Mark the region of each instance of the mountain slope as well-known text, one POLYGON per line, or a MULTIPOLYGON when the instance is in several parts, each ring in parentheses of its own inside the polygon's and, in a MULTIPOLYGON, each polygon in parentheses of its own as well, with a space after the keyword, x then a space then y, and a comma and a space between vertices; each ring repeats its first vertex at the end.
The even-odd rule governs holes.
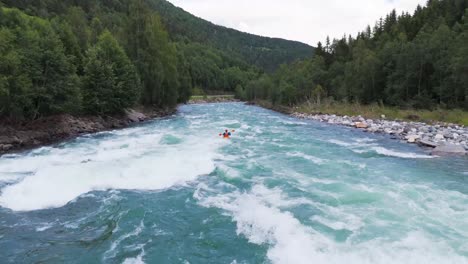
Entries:
MULTIPOLYGON (((226 54, 243 60, 249 64, 256 66, 268 72, 272 72, 277 69, 279 65, 288 63, 312 56, 314 48, 304 43, 275 38, 263 37, 243 32, 217 25, 203 19, 197 17, 172 4, 165 0, 144 0, 151 8, 159 14, 172 39, 177 42, 196 42, 219 50, 226 54)), ((132 0, 115 0, 111 1, 105 0, 28 0, 1 0, 7 6, 16 7, 34 15, 42 17, 46 16, 51 17, 58 15, 65 14, 70 6, 79 6, 87 13, 90 18, 95 16, 98 11, 100 16, 110 18, 114 12, 123 13, 128 12, 128 7, 132 0)))
POLYGON ((282 64, 309 57, 313 54, 313 47, 303 43, 281 39, 264 37, 242 32, 232 29, 217 25, 197 17, 172 4, 165 0, 148 0, 153 8, 159 13, 167 29, 174 40, 182 40, 186 39, 208 45, 226 52, 238 55, 247 62, 270 72, 276 69, 282 64))

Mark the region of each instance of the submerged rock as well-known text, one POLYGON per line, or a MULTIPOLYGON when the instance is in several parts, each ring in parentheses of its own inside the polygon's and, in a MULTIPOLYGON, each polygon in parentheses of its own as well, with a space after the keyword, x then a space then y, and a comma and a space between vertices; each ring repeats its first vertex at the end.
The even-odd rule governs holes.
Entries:
POLYGON ((444 156, 447 155, 466 155, 467 153, 464 147, 462 147, 462 146, 449 143, 445 143, 441 145, 436 147, 432 152, 432 155, 444 156))

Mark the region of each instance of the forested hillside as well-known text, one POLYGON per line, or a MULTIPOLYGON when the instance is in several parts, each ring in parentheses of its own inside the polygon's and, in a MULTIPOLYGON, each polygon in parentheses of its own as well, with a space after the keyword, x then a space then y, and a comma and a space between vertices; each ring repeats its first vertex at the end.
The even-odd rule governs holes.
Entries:
POLYGON ((302 43, 260 37, 217 26, 189 14, 162 0, 117 0, 113 1, 95 0, 1 0, 0 5, 0 116, 15 120, 34 119, 53 114, 65 113, 114 114, 137 104, 149 105, 162 108, 173 107, 179 102, 185 102, 192 92, 233 92, 236 87, 243 87, 249 81, 257 78, 263 72, 275 69, 280 64, 303 58, 312 53, 312 48, 302 43))
POLYGON ((272 72, 277 69, 279 65, 292 62, 298 59, 304 59, 311 56, 313 52, 313 48, 303 43, 292 41, 258 36, 242 32, 232 29, 216 25, 194 16, 164 0, 151 0, 153 8, 159 12, 171 36, 175 40, 182 41, 187 40, 193 42, 204 43, 226 52, 229 56, 239 57, 249 63, 267 71, 272 72))
POLYGON ((292 105, 306 101, 319 104, 323 100, 343 102, 376 103, 407 108, 422 108, 426 109, 443 108, 468 108, 468 0, 429 0, 426 7, 418 7, 412 15, 408 13, 398 14, 394 11, 376 23, 373 27, 369 26, 355 38, 348 36, 331 41, 327 39, 325 44, 319 43, 315 54, 312 58, 281 67, 273 76, 265 75, 259 79, 251 81, 245 88, 237 91, 240 97, 250 99, 268 99, 275 103, 292 105))
POLYGON ((170 108, 188 99, 192 93, 235 92, 242 99, 267 99, 276 104, 293 105, 306 101, 319 104, 323 101, 373 103, 408 108, 468 108, 468 0, 429 0, 426 7, 418 7, 414 14, 393 12, 354 37, 348 36, 318 44, 315 52, 307 45, 290 41, 260 37, 214 25, 182 10, 163 0, 0 0, 0 117, 12 120, 28 120, 54 114, 69 113, 101 115, 120 113, 127 108, 140 104, 162 108, 170 108))

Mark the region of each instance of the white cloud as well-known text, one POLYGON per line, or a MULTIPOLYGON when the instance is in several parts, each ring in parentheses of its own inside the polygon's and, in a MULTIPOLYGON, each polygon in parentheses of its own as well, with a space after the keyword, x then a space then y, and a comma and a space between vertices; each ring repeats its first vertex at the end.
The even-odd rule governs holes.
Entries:
POLYGON ((338 38, 346 34, 354 35, 358 32, 364 30, 368 24, 372 25, 381 17, 389 13, 393 8, 399 12, 406 11, 412 13, 418 4, 424 5, 427 0, 294 0, 168 0, 174 4, 197 16, 201 17, 214 23, 247 32, 264 36, 277 37, 300 41, 314 45, 319 41, 324 41, 328 34, 332 38, 338 38))

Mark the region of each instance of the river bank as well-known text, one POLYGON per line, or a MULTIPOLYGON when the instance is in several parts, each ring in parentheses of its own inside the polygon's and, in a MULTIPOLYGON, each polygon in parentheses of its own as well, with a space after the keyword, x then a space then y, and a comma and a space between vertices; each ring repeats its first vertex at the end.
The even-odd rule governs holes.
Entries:
POLYGON ((196 104, 215 103, 219 103, 234 102, 238 102, 240 101, 234 97, 236 96, 232 95, 208 95, 206 96, 192 96, 189 101, 188 104, 196 104))
POLYGON ((111 116, 75 116, 67 114, 51 116, 28 122, 12 123, 5 120, 0 121, 0 155, 4 154, 56 143, 65 140, 73 138, 81 135, 100 132, 108 130, 126 128, 132 124, 146 121, 154 118, 167 116, 172 114, 177 110, 171 109, 138 108, 136 109, 127 110, 124 114, 111 116))
POLYGON ((383 114, 380 119, 370 118, 366 118, 360 115, 354 116, 343 116, 332 114, 313 114, 300 112, 293 108, 281 106, 274 106, 268 103, 262 102, 256 102, 253 104, 279 112, 287 114, 297 118, 313 120, 330 124, 352 127, 366 132, 373 133, 387 134, 392 136, 392 138, 412 144, 417 144, 424 147, 432 148, 432 155, 463 155, 468 154, 468 127, 461 125, 439 122, 429 124, 422 122, 417 122, 387 119, 383 114))

